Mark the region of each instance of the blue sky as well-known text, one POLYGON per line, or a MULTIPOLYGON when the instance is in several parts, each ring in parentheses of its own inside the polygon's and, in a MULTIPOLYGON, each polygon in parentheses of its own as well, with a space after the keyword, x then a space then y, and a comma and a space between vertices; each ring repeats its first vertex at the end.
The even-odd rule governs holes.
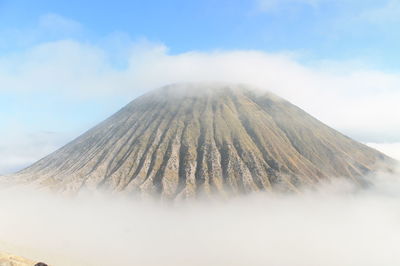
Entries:
POLYGON ((0 0, 0 121, 0 155, 9 159, 0 165, 0 173, 18 169, 48 153, 102 120, 145 91, 172 82, 214 80, 249 83, 272 91, 288 99, 328 124, 361 141, 368 142, 400 142, 400 123, 397 117, 400 94, 400 30, 400 0, 280 0, 124 1, 44 1, 0 0))
POLYGON ((132 39, 143 38, 167 44, 173 54, 193 50, 238 49, 253 49, 269 51, 294 50, 303 52, 314 58, 352 59, 357 57, 366 58, 382 67, 393 69, 399 69, 397 49, 400 43, 400 33, 397 29, 400 24, 400 1, 396 0, 245 0, 159 1, 40 1, 2 0, 0 4, 0 30, 6 36, 14 31, 27 31, 32 30, 40 17, 47 14, 56 14, 81 23, 85 32, 73 32, 47 35, 30 42, 25 40, 16 44, 12 37, 8 43, 3 45, 3 49, 7 51, 37 42, 65 37, 74 37, 86 41, 98 41, 106 36, 117 32, 129 35, 132 39))

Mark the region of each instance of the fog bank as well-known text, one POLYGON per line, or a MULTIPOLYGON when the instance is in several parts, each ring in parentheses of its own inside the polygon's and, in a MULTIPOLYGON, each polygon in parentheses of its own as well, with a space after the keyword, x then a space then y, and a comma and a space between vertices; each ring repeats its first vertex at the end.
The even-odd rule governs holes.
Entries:
POLYGON ((317 191, 307 192, 301 195, 252 195, 223 202, 192 202, 173 205, 135 201, 127 198, 96 195, 82 195, 72 199, 64 198, 45 193, 38 193, 28 189, 4 189, 0 194, 0 250, 10 252, 36 260, 41 260, 53 265, 172 265, 263 265, 286 266, 298 265, 311 266, 336 266, 400 265, 400 255, 397 250, 400 237, 400 183, 397 175, 381 174, 372 178, 375 185, 365 190, 360 190, 346 182, 340 181, 324 185, 317 191))

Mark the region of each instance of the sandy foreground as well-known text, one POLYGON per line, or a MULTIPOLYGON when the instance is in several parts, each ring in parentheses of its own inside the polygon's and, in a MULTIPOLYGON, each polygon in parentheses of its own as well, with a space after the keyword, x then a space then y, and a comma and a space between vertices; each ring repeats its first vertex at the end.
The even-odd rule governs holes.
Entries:
POLYGON ((42 254, 33 249, 29 249, 19 246, 13 245, 0 241, 0 266, 33 266, 39 262, 43 262, 50 266, 50 265, 54 265, 45 260, 48 258, 42 258, 41 256, 42 254))
POLYGON ((13 255, 6 253, 0 252, 0 266, 32 266, 36 264, 37 262, 21 257, 13 255))
POLYGON ((72 265, 81 266, 86 265, 85 263, 81 264, 79 260, 75 260, 67 258, 60 253, 46 254, 46 251, 42 249, 29 247, 7 243, 0 241, 0 266, 33 266, 39 262, 45 263, 49 266, 55 266, 53 265, 62 266, 68 266, 72 265))

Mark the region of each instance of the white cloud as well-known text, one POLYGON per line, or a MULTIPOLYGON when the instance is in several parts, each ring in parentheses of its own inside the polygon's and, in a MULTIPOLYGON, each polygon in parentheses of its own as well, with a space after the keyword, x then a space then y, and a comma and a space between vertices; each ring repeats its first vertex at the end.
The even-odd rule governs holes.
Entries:
POLYGON ((400 255, 398 251, 399 225, 400 218, 398 209, 400 186, 398 176, 378 176, 371 188, 361 191, 346 183, 339 182, 321 187, 320 190, 299 195, 255 195, 218 203, 213 201, 171 205, 153 204, 115 196, 107 197, 81 195, 74 199, 62 198, 48 194, 16 189, 2 190, 0 194, 0 210, 4 219, 0 219, 0 249, 54 265, 64 266, 73 265, 98 266, 109 265, 178 266, 182 265, 241 266, 247 265, 260 266, 268 265, 281 266, 374 266, 383 265, 392 266, 400 264, 400 255))
POLYGON ((0 58, 0 81, 2 85, 1 91, 18 93, 30 91, 54 92, 71 97, 111 97, 118 94, 135 95, 140 91, 151 89, 168 83, 184 81, 224 81, 248 83, 273 91, 299 105, 330 124, 344 128, 372 130, 380 129, 397 131, 400 127, 397 117, 400 94, 400 75, 372 69, 351 69, 345 64, 336 63, 333 68, 324 65, 304 66, 292 55, 283 53, 274 54, 257 51, 233 51, 193 52, 171 55, 165 46, 148 43, 135 45, 126 56, 126 68, 121 69, 113 66, 108 59, 111 55, 107 54, 107 50, 95 45, 84 44, 74 41, 59 41, 41 44, 20 54, 0 58), (346 72, 340 71, 341 68, 348 68, 346 72))
POLYGON ((73 41, 66 40, 40 44, 22 53, 14 54, 8 57, 0 58, 0 83, 3 84, 2 90, 11 92, 38 91, 44 91, 64 93, 75 95, 73 93, 84 94, 87 92, 95 92, 100 93, 107 85, 111 90, 109 82, 112 82, 112 76, 115 71, 109 67, 105 61, 105 56, 103 51, 97 47, 73 41), (107 77, 105 81, 103 77, 107 77))
POLYGON ((297 62, 295 58, 284 54, 271 54, 254 51, 238 51, 203 53, 193 52, 177 55, 169 55, 158 48, 154 51, 150 50, 146 54, 142 52, 140 58, 133 58, 136 68, 131 70, 136 79, 137 83, 146 88, 156 87, 166 83, 182 81, 220 80, 224 81, 249 83, 270 90, 304 108, 319 118, 333 126, 355 132, 359 130, 379 134, 379 132, 400 132, 400 123, 396 117, 399 110, 397 103, 400 98, 400 93, 397 89, 400 85, 400 76, 396 74, 388 74, 380 71, 364 69, 353 69, 345 73, 331 69, 324 71, 324 67, 307 67, 297 62))

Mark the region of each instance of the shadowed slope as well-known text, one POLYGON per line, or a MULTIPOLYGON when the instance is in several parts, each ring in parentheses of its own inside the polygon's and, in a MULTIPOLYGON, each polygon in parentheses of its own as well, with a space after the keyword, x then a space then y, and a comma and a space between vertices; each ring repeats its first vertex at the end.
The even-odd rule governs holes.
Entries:
POLYGON ((290 103, 271 94, 255 92, 245 86, 198 84, 184 84, 165 87, 146 94, 133 101, 114 115, 57 151, 12 177, 27 182, 33 182, 67 192, 75 192, 84 187, 89 189, 104 188, 108 190, 147 194, 159 194, 167 198, 190 197, 200 193, 236 194, 246 192, 277 189, 294 190, 303 185, 311 186, 323 178, 346 177, 362 183, 361 176, 391 161, 388 157, 333 130, 290 103))

